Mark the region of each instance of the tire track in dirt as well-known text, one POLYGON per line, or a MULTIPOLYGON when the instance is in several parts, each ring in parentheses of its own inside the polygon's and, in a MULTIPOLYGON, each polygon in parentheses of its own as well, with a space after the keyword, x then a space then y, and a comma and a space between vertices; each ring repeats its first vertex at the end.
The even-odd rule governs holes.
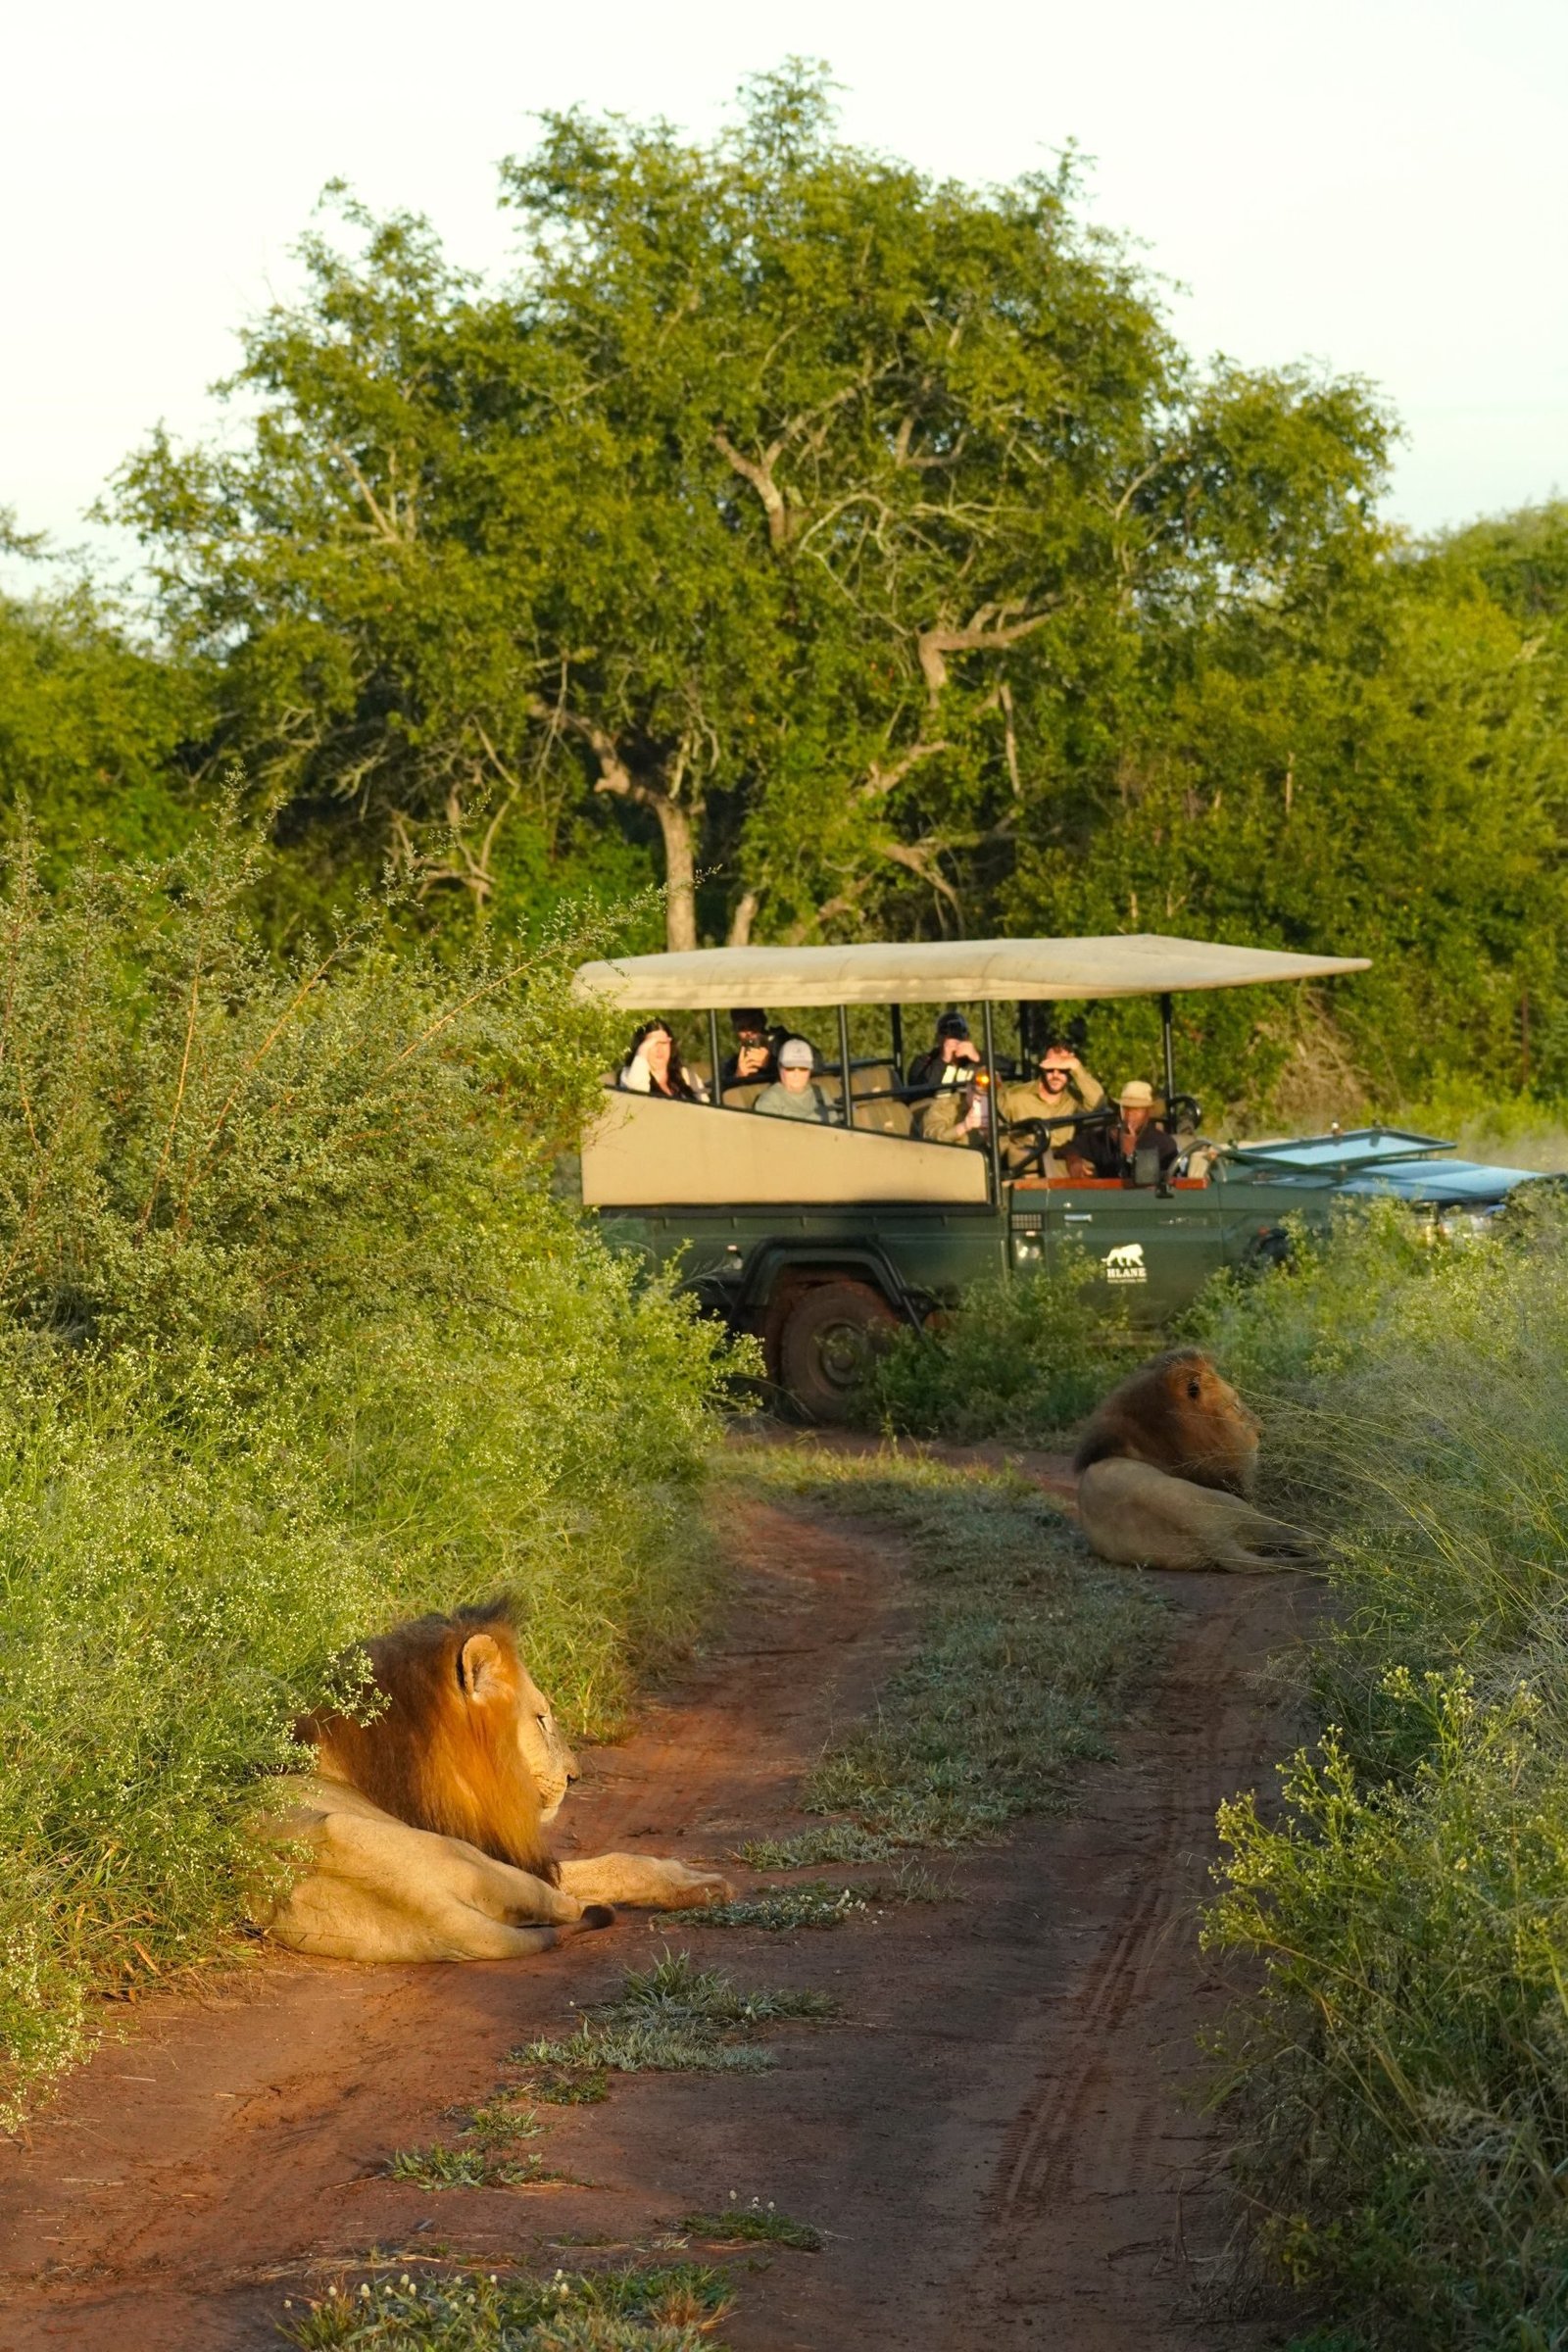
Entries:
POLYGON ((1135 2344, 1244 2345, 1271 2340, 1269 2326, 1222 2322, 1206 2299, 1235 2218, 1218 2167, 1222 2151, 1215 2130, 1184 2097, 1199 2033, 1223 2010, 1226 1986, 1196 1949, 1197 1910, 1208 1890, 1215 1806, 1238 1788, 1254 1787, 1293 1737, 1289 1700, 1259 1682, 1264 1659, 1299 1635, 1298 1615, 1314 1608, 1316 1593, 1297 1579, 1182 1578, 1174 1594, 1185 1618, 1153 1700, 1123 1744, 1123 1770, 1100 1779, 1085 1813, 1064 1831, 1055 1862, 1062 1886, 1071 1886, 1082 1953, 1042 2019, 1029 2083, 1004 2151, 974 2291, 992 2343, 1049 2325, 1079 2352, 1106 2352, 1135 2344))

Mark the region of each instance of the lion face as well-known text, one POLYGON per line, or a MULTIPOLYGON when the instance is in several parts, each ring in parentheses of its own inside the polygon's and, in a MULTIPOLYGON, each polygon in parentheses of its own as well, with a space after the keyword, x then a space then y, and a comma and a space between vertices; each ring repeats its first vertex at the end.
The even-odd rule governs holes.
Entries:
POLYGON ((570 1782, 578 1777, 578 1764, 561 1732, 550 1703, 519 1660, 516 1702, 516 1733, 523 1765, 539 1794, 541 1819, 547 1825, 559 1811, 570 1782))
POLYGON ((1240 1440, 1241 1445, 1255 1446, 1262 1426, 1236 1392, 1205 1357, 1191 1358, 1176 1367, 1178 1382, 1189 1403, 1200 1405, 1218 1428, 1240 1440))

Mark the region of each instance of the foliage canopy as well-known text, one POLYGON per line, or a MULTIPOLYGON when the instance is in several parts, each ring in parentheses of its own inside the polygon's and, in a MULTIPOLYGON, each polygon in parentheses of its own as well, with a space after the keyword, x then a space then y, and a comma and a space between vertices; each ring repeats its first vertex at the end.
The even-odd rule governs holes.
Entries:
MULTIPOLYGON (((305 289, 249 324, 224 443, 181 449, 160 432, 121 471, 112 505, 146 543, 172 666, 215 682, 200 755, 212 774, 239 755, 292 853, 274 930, 285 936, 389 856, 414 882, 426 920, 545 914, 564 893, 663 883, 668 941, 1156 927, 1374 956, 1378 971, 1321 1004, 1199 1006, 1185 1064, 1202 1084, 1258 1101, 1280 1086, 1388 1103, 1444 1070, 1480 1064, 1513 1087, 1568 1082, 1562 967, 1563 640, 1568 525, 1555 508, 1409 547, 1379 517, 1393 420, 1366 383, 1303 368, 1199 368, 1179 346, 1133 250, 1089 220, 1072 161, 1000 188, 967 189, 840 140, 821 73, 796 62, 755 79, 731 127, 698 144, 662 122, 558 113, 500 175, 519 231, 514 267, 490 282, 454 268, 425 220, 370 215, 341 187, 304 243, 305 289)), ((1141 1067, 1150 1046, 1136 1014, 1097 1015, 1095 1051, 1141 1067)))

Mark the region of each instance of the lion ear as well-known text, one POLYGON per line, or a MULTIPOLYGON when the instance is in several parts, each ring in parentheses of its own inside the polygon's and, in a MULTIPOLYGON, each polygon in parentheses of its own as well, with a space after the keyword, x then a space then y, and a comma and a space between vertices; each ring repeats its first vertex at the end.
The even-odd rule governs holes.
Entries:
POLYGON ((511 1700, 514 1695, 514 1686, 507 1656, 500 1643, 489 1634, 475 1634, 466 1641, 459 1655, 459 1675, 466 1695, 476 1704, 485 1705, 511 1700))

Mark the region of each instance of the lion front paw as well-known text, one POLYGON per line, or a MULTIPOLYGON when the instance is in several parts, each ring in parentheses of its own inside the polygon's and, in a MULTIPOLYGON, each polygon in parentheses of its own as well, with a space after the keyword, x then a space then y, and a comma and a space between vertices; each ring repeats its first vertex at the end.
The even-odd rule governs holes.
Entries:
POLYGON ((730 1882, 719 1872, 670 1861, 662 1865, 667 1877, 667 1892, 664 1898, 669 1908, 693 1908, 728 1902, 734 1899, 734 1889, 730 1882))

